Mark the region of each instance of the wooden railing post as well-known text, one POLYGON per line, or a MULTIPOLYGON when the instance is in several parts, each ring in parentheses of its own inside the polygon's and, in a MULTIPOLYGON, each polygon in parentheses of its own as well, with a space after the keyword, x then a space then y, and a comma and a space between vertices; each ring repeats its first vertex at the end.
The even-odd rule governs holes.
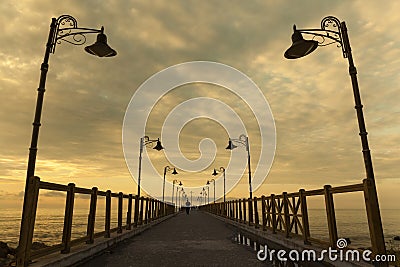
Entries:
POLYGON ((139 218, 139 222, 138 222, 141 226, 143 223, 143 213, 144 201, 144 197, 142 197, 144 196, 140 197, 140 207, 139 218))
POLYGON ((111 191, 109 190, 106 191, 106 195, 105 220, 105 232, 104 237, 106 238, 110 238, 110 234, 111 218, 111 191))
POLYGON ((246 200, 244 197, 243 202, 243 221, 246 225, 247 222, 246 217, 247 219, 246 208, 246 200))
MULTIPOLYGON (((378 199, 377 198, 375 185, 373 181, 369 179, 363 179, 364 192, 364 196, 367 214, 368 222, 370 237, 371 241, 372 251, 374 255, 386 255, 386 250, 384 238, 382 234, 380 223, 381 222, 378 199)), ((388 266, 387 265, 380 265, 382 266, 388 266)))
POLYGON ((69 183, 68 186, 65 209, 64 222, 62 240, 63 248, 61 251, 61 253, 65 254, 70 252, 71 243, 72 222, 73 216, 74 202, 75 188, 75 184, 73 183, 69 183))
POLYGON ((304 189, 300 189, 299 192, 299 197, 301 208, 302 220, 303 232, 303 236, 304 244, 310 244, 309 238, 310 236, 310 232, 308 216, 308 211, 306 199, 305 191, 304 189))
POLYGON ((243 219, 242 210, 242 200, 240 199, 238 200, 239 212, 239 222, 241 223, 243 219))
POLYGON ((26 206, 24 206, 25 210, 23 212, 24 217, 22 218, 18 249, 17 250, 17 261, 16 265, 19 267, 28 266, 30 259, 31 251, 35 222, 39 190, 40 181, 39 177, 33 177, 29 179, 29 186, 27 186, 28 190, 26 196, 27 197, 26 206))
POLYGON ((287 239, 290 235, 290 223, 289 206, 288 202, 289 200, 287 194, 287 192, 283 192, 282 195, 283 195, 284 215, 285 232, 285 236, 287 239))
POLYGON ((145 214, 144 223, 147 224, 148 222, 148 216, 149 202, 149 198, 146 197, 144 200, 145 200, 145 205, 144 216, 145 214))
POLYGON ((236 213, 235 217, 235 221, 239 221, 239 201, 237 200, 235 200, 235 215, 236 213))
POLYGON ((275 234, 277 233, 276 229, 277 225, 277 220, 276 215, 277 217, 276 211, 275 194, 271 194, 271 213, 272 229, 272 233, 275 234))
POLYGON ((128 206, 127 215, 126 226, 126 230, 131 230, 132 210, 132 198, 133 198, 132 194, 129 194, 128 197, 128 206))
POLYGON ((265 231, 267 230, 267 222, 266 211, 267 213, 266 208, 266 198, 263 194, 262 196, 261 199, 262 209, 261 207, 262 217, 262 230, 265 231))
POLYGON ((336 222, 334 205, 333 196, 330 185, 325 185, 324 188, 325 202, 327 218, 328 227, 329 235, 330 245, 332 248, 336 247, 336 243, 338 238, 336 222))
POLYGON ((91 192, 90 207, 88 218, 87 228, 87 232, 88 240, 85 242, 88 244, 92 244, 94 241, 94 233, 96 213, 97 199, 97 195, 98 189, 97 187, 93 187, 91 192))
POLYGON ((250 226, 254 224, 253 213, 253 207, 252 200, 250 197, 248 200, 248 213, 249 217, 248 215, 249 219, 248 224, 250 226))
POLYGON ((138 227, 137 226, 139 222, 139 199, 138 195, 135 195, 134 198, 135 202, 134 211, 134 227, 138 227))
POLYGON ((254 197, 254 218, 255 228, 259 228, 260 224, 259 226, 259 215, 258 211, 257 202, 258 201, 257 197, 254 197))
POLYGON ((123 203, 123 193, 121 192, 119 192, 118 197, 118 218, 117 233, 122 233, 122 219, 123 203))

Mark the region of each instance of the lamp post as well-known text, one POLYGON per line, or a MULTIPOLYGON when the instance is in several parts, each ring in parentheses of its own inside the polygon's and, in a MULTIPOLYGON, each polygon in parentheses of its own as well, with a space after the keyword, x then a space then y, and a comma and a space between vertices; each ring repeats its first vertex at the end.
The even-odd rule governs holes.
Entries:
POLYGON ((343 57, 348 59, 349 69, 349 73, 351 80, 359 129, 359 134, 361 139, 362 149, 367 180, 366 181, 372 186, 372 193, 365 199, 367 214, 369 219, 369 223, 371 239, 371 243, 375 254, 386 254, 385 244, 380 213, 371 155, 368 143, 367 134, 364 118, 360 94, 357 77, 357 71, 354 63, 347 31, 346 23, 333 16, 329 16, 322 19, 321 24, 321 29, 297 29, 295 25, 293 27, 294 32, 292 36, 292 45, 284 54, 285 58, 290 59, 296 59, 307 55, 315 50, 319 46, 324 46, 336 43, 338 47, 341 47, 343 57), (304 40, 302 34, 309 34, 322 40, 304 40))
POLYGON ((206 204, 209 204, 210 203, 209 198, 209 186, 210 184, 208 180, 206 184, 206 185, 208 192, 207 193, 208 199, 208 203, 206 204))
MULTIPOLYGON (((107 43, 107 38, 104 32, 104 27, 97 29, 84 28, 78 27, 77 20, 73 17, 69 15, 63 15, 57 18, 52 18, 51 24, 44 57, 41 67, 40 79, 39 83, 37 99, 30 146, 24 196, 23 213, 21 223, 19 246, 19 251, 29 254, 26 240, 21 240, 25 237, 32 238, 33 232, 29 228, 35 215, 35 210, 29 206, 34 204, 27 198, 27 193, 30 188, 31 180, 35 174, 35 170, 39 132, 41 116, 44 98, 45 86, 49 64, 50 53, 55 53, 56 45, 63 41, 75 45, 82 45, 86 43, 86 34, 97 33, 97 41, 92 45, 85 47, 85 51, 93 55, 100 57, 112 57, 118 54, 107 43)), ((27 264, 24 259, 19 258, 17 261, 18 265, 22 265, 27 264)))
POLYGON ((203 186, 202 191, 204 198, 204 205, 206 205, 207 197, 207 193, 204 187, 203 186))
MULTIPOLYGON (((172 196, 172 203, 175 204, 177 203, 175 202, 174 201, 174 191, 175 183, 178 183, 178 180, 173 180, 172 196)), ((179 182, 181 185, 183 184, 179 181, 179 182)), ((178 188, 178 185, 177 186, 178 188)))
MULTIPOLYGON (((168 166, 165 166, 164 169, 163 184, 163 194, 162 201, 164 202, 165 185, 166 173, 172 169, 168 166)), ((177 173, 176 168, 173 168, 172 174, 174 175, 178 174, 178 171, 177 173)))
POLYGON ((156 145, 152 148, 158 151, 162 150, 163 148, 159 139, 160 138, 151 140, 148 136, 144 136, 140 138, 140 147, 139 158, 138 177, 138 185, 137 196, 140 197, 141 179, 141 169, 142 157, 143 149, 146 145, 150 145, 156 142, 156 145))
POLYGON ((213 182, 214 192, 214 205, 215 203, 216 198, 215 195, 215 189, 216 191, 215 186, 215 179, 212 179, 207 181, 207 185, 210 185, 210 181, 213 182))
POLYGON ((193 191, 190 191, 191 198, 191 202, 190 200, 191 203, 191 207, 193 204, 192 195, 193 191))
POLYGON ((226 149, 232 150, 238 147, 232 142, 235 142, 244 146, 245 146, 248 156, 248 169, 249 185, 249 189, 250 199, 252 199, 252 191, 251 176, 250 157, 250 150, 249 141, 247 136, 243 134, 241 134, 238 139, 235 139, 229 138, 228 147, 227 145, 226 149))
MULTIPOLYGON (((225 168, 224 167, 220 167, 219 171, 223 173, 223 180, 224 178, 223 187, 223 199, 225 203, 225 199, 226 191, 225 192, 226 183, 225 168)), ((212 174, 213 176, 217 176, 218 174, 218 172, 215 168, 214 171, 212 174)), ((215 188, 215 180, 213 179, 211 180, 214 180, 214 190, 215 188)), ((215 200, 215 194, 214 196, 214 202, 215 200)))
MULTIPOLYGON (((181 181, 180 181, 178 185, 177 186, 177 187, 175 195, 175 206, 178 207, 178 195, 179 187, 178 186, 182 186, 183 185, 181 181)), ((176 180, 175 180, 176 182, 178 181, 176 180)))

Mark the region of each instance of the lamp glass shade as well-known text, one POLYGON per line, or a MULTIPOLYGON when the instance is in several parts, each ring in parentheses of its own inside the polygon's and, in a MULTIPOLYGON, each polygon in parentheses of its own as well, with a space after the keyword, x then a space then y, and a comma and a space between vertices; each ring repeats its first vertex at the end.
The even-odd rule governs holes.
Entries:
POLYGON ((304 40, 302 35, 299 31, 295 30, 292 36, 292 45, 285 51, 284 56, 285 58, 290 59, 295 59, 300 58, 309 54, 315 50, 318 46, 318 42, 314 40, 304 40))
POLYGON ((107 38, 105 34, 104 33, 100 33, 97 35, 97 39, 95 43, 89 46, 85 46, 85 51, 93 55, 95 55, 99 57, 112 57, 117 55, 117 52, 113 49, 107 44, 107 38))
POLYGON ((156 146, 152 148, 158 151, 162 150, 163 149, 165 148, 161 145, 161 142, 158 138, 156 146))
POLYGON ((177 173, 176 168, 174 168, 172 174, 174 175, 178 174, 178 171, 177 173))
POLYGON ((228 145, 226 148, 227 149, 232 150, 238 147, 234 144, 233 143, 231 140, 229 140, 228 145))

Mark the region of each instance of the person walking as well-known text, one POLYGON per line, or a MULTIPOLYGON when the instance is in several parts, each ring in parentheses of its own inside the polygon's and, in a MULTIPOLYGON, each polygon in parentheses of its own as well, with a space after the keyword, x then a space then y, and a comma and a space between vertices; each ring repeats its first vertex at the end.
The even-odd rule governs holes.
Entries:
POLYGON ((187 198, 186 205, 186 214, 189 215, 191 204, 188 200, 187 198))

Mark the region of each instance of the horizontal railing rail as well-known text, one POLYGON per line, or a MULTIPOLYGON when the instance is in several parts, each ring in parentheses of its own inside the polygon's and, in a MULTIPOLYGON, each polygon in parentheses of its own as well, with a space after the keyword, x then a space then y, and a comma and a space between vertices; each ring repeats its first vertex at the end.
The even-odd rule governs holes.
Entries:
POLYGON ((99 237, 110 238, 113 232, 121 233, 125 230, 129 231, 135 228, 149 223, 160 218, 174 213, 174 206, 167 204, 155 199, 147 197, 140 197, 130 194, 125 194, 121 192, 101 191, 94 187, 92 189, 76 187, 73 183, 66 185, 41 181, 39 177, 32 177, 30 181, 32 189, 28 192, 27 196, 29 204, 25 212, 31 216, 30 219, 22 222, 28 224, 23 227, 27 231, 21 231, 18 250, 17 248, 17 266, 27 266, 31 260, 59 251, 64 254, 70 253, 71 247, 84 243, 89 244, 94 243, 94 239, 99 237), (38 199, 40 190, 61 191, 66 193, 65 207, 62 237, 61 243, 41 249, 35 250, 31 250, 34 230, 38 199), (77 194, 90 195, 90 205, 88 213, 86 236, 71 239, 72 229, 72 222, 74 211, 74 201, 77 194), (95 226, 98 196, 105 197, 105 202, 104 231, 95 233, 95 226), (111 229, 111 204, 115 200, 117 204, 117 227, 111 229), (124 208, 126 212, 126 222, 123 224, 123 212, 124 208), (124 198, 128 200, 128 204, 125 208, 123 203, 124 198))
POLYGON ((300 189, 298 192, 289 193, 285 192, 279 195, 272 194, 269 196, 254 197, 253 199, 239 199, 223 202, 211 203, 200 208, 212 213, 240 223, 246 225, 266 231, 268 230, 275 234, 280 232, 287 238, 294 236, 302 238, 305 244, 317 243, 321 245, 327 245, 333 248, 337 247, 338 235, 333 195, 338 194, 354 192, 363 192, 365 200, 365 207, 367 211, 367 217, 372 248, 372 252, 376 255, 379 249, 376 245, 385 246, 374 240, 377 236, 371 222, 379 209, 368 200, 373 192, 373 184, 368 179, 364 179, 363 183, 334 187, 326 184, 323 189, 309 190, 300 189), (310 227, 307 202, 308 198, 314 196, 324 196, 325 208, 327 219, 328 232, 329 242, 316 238, 310 236, 310 227))

